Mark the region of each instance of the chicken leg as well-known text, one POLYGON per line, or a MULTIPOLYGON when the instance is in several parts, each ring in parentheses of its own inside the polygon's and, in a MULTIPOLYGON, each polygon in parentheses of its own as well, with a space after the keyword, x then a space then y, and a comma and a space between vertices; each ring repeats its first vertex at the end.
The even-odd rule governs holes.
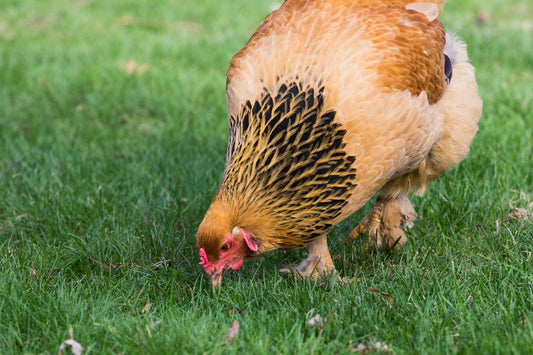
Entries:
POLYGON ((280 269, 280 273, 284 275, 289 275, 293 274, 299 277, 313 279, 320 277, 328 277, 335 269, 334 265, 331 258, 327 244, 327 236, 325 235, 313 241, 308 247, 309 256, 297 266, 293 268, 288 267, 280 269))
POLYGON ((365 233, 369 236, 365 243, 365 247, 367 250, 375 247, 386 250, 395 249, 400 249, 407 239, 402 228, 411 228, 417 216, 409 200, 404 196, 400 196, 396 198, 387 198, 379 196, 372 209, 363 219, 360 223, 350 234, 350 239, 355 240, 365 233))

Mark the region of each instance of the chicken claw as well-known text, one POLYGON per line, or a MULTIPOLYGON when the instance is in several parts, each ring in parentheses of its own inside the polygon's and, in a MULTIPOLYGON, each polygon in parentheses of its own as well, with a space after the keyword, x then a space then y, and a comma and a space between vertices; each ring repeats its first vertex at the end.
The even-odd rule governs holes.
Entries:
POLYGON ((365 249, 369 249, 371 245, 380 240, 379 233, 383 212, 386 202, 385 198, 378 197, 372 209, 363 219, 355 229, 349 234, 349 239, 353 240, 357 239, 366 233, 369 238, 365 242, 365 249))
POLYGON ((365 233, 368 237, 365 243, 365 250, 368 250, 375 246, 380 249, 400 249, 407 239, 402 228, 411 228, 417 216, 409 200, 404 196, 389 199, 379 196, 372 209, 363 219, 360 223, 350 234, 349 239, 355 240, 365 233))
POLYGON ((335 269, 327 245, 327 236, 322 236, 311 243, 308 248, 309 256, 305 259, 297 266, 293 268, 287 267, 280 269, 280 273, 283 275, 292 275, 298 277, 310 279, 314 279, 322 277, 328 277, 335 269))

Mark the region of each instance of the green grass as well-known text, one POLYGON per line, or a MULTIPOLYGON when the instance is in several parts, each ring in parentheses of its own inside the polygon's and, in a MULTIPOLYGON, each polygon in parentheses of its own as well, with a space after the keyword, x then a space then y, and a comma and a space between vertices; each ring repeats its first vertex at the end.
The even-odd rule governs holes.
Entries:
POLYGON ((99 1, 95 0, 0 0, 0 353, 55 353, 73 328, 74 338, 86 348, 84 354, 129 353, 349 353, 360 344, 369 344, 371 352, 405 353, 522 354, 533 353, 533 219, 514 220, 513 207, 533 211, 533 5, 523 1, 449 0, 441 20, 467 42, 484 101, 484 113, 470 155, 460 166, 432 184, 426 196, 411 198, 420 216, 403 251, 366 256, 358 243, 345 246, 342 240, 370 206, 336 227, 330 235, 330 246, 339 273, 349 279, 348 285, 337 282, 301 282, 281 277, 277 271, 281 265, 297 262, 305 252, 276 252, 245 265, 239 272, 227 273, 222 290, 214 292, 199 264, 194 233, 215 192, 223 169, 227 135, 225 112, 225 73, 231 56, 240 49, 269 10, 270 0, 99 1), (120 67, 129 60, 148 65, 145 73, 128 75, 120 67), (234 341, 228 340, 228 330, 236 319, 241 327, 234 341), (323 327, 310 327, 307 321, 319 313, 324 319, 323 327), (371 287, 393 295, 391 308, 380 293, 369 292, 371 287), (489 12, 490 22, 476 20, 480 12, 489 12))

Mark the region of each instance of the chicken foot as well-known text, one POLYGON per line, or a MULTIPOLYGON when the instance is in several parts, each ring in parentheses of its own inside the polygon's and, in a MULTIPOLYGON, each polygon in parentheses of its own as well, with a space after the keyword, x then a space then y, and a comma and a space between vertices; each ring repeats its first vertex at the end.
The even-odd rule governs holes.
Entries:
POLYGON ((400 249, 407 240, 404 232, 401 228, 411 228, 417 216, 410 202, 406 196, 400 196, 396 198, 387 198, 379 196, 372 209, 363 219, 360 223, 350 234, 350 239, 355 240, 365 234, 368 236, 364 246, 367 250, 375 247, 386 250, 395 249, 400 249))
POLYGON ((320 277, 328 277, 335 269, 334 265, 331 258, 327 244, 327 236, 325 235, 320 237, 309 244, 308 249, 309 256, 301 262, 298 266, 292 268, 288 267, 280 269, 280 273, 284 275, 293 275, 304 278, 313 279, 320 277))

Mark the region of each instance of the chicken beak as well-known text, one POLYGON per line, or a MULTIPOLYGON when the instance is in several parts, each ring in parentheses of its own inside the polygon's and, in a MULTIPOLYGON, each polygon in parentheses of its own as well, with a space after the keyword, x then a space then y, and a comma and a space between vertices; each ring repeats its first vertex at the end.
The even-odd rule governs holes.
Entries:
POLYGON ((223 271, 221 271, 217 273, 213 273, 211 283, 213 288, 216 289, 220 287, 223 274, 223 271))

